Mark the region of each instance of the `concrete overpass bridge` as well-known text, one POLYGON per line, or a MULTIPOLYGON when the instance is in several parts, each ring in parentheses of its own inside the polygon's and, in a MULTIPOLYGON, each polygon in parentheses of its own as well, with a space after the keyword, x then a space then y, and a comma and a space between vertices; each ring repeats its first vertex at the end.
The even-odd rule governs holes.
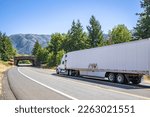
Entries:
POLYGON ((32 64, 33 66, 37 66, 36 58, 33 56, 17 56, 15 57, 14 58, 14 65, 18 66, 19 65, 19 61, 25 60, 29 60, 32 64))

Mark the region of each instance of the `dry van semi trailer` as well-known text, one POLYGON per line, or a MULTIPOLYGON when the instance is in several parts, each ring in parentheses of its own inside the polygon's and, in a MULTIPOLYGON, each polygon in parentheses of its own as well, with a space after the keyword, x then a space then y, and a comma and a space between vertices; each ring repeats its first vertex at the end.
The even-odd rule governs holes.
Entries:
POLYGON ((150 73, 150 39, 143 39, 145 40, 141 40, 112 45, 101 47, 94 48, 76 51, 70 52, 65 54, 62 59, 60 64, 57 68, 56 70, 57 74, 66 72, 68 75, 73 76, 77 76, 81 75, 101 77, 107 77, 109 81, 114 82, 123 83, 127 83, 131 82, 134 84, 138 84, 140 83, 143 76, 144 75, 149 75, 150 73))

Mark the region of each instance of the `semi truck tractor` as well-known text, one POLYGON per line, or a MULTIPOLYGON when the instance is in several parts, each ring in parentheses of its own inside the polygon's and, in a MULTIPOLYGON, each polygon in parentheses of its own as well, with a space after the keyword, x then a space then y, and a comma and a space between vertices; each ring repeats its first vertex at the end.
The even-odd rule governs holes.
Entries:
POLYGON ((65 73, 70 76, 81 76, 79 75, 86 76, 94 76, 97 78, 108 78, 108 80, 112 82, 122 83, 128 83, 137 84, 141 83, 141 78, 142 80, 143 75, 149 75, 150 73, 150 39, 144 39, 142 40, 134 41, 118 44, 111 45, 102 47, 98 47, 89 49, 75 51, 66 53, 63 57, 61 61, 61 63, 56 69, 56 74, 65 73))

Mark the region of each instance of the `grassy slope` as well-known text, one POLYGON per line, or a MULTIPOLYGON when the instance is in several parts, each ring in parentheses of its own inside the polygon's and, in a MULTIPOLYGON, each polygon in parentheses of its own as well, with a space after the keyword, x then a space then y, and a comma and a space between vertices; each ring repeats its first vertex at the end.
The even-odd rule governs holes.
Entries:
POLYGON ((150 76, 144 76, 144 80, 146 83, 150 83, 150 76))
POLYGON ((11 67, 10 64, 9 66, 7 62, 4 62, 0 60, 0 96, 2 93, 2 79, 4 71, 5 71, 11 67))

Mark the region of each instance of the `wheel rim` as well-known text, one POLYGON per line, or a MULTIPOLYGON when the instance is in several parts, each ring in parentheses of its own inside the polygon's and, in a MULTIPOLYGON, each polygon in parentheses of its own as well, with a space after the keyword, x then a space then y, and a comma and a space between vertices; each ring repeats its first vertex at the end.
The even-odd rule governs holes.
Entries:
POLYGON ((108 78, 110 80, 108 81, 114 82, 115 80, 115 75, 114 74, 110 74, 108 78))
POLYGON ((124 76, 120 74, 117 76, 117 82, 120 83, 124 83, 124 76))

